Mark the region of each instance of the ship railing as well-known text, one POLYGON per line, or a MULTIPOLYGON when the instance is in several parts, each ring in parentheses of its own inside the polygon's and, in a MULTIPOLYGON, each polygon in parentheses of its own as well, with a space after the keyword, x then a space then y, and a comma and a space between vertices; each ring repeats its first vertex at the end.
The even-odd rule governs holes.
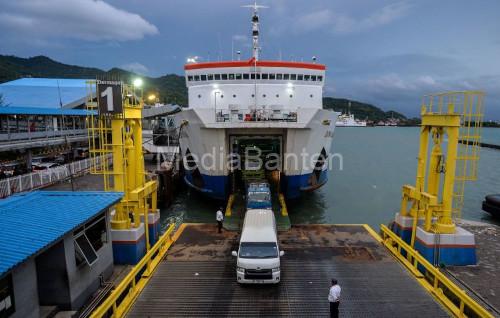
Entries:
POLYGON ((493 318, 493 315, 478 303, 462 289, 454 283, 436 267, 426 260, 423 256, 404 241, 385 225, 381 225, 381 235, 382 243, 393 255, 397 259, 410 271, 421 285, 429 292, 456 317, 489 317, 493 318))
MULTIPOLYGON (((33 190, 45 187, 60 181, 84 174, 88 173, 92 164, 92 160, 88 158, 59 166, 16 176, 6 178, 0 180, 0 198, 4 198, 14 194, 33 190)), ((110 155, 103 156, 96 158, 99 162, 106 160, 110 166, 112 160, 110 155)))
POLYGON ((284 109, 280 107, 271 107, 269 108, 250 108, 240 109, 242 108, 234 109, 220 109, 216 110, 216 122, 259 122, 266 121, 289 122, 297 122, 297 111, 290 109, 284 109))

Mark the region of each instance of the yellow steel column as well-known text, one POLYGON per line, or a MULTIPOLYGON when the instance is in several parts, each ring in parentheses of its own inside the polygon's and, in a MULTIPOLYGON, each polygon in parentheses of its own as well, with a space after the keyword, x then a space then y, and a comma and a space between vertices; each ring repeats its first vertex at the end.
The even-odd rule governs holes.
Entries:
MULTIPOLYGON (((414 197, 415 201, 414 201, 410 210, 410 214, 413 218, 412 226, 411 245, 413 247, 415 241, 419 215, 422 214, 421 211, 422 208, 420 203, 420 199, 421 193, 425 191, 425 181, 427 165, 428 150, 430 127, 422 124, 420 135, 420 139, 418 161, 416 181, 414 197)), ((421 111, 422 117, 426 112, 426 108, 423 104, 421 111)))
POLYGON ((452 212, 453 194, 455 179, 457 150, 459 131, 459 127, 447 127, 448 143, 446 165, 445 167, 446 171, 443 188, 443 192, 442 212, 435 225, 435 231, 438 233, 455 233, 455 225, 452 219, 452 212))
MULTIPOLYGON (((425 180, 427 165, 429 134, 430 128, 426 126, 422 126, 421 128, 418 161, 417 175, 416 180, 416 191, 420 193, 425 190, 425 180)), ((418 213, 421 207, 417 204, 417 205, 412 207, 411 214, 418 218, 418 213)))
POLYGON ((124 183, 124 173, 123 169, 124 167, 122 147, 124 122, 123 119, 114 117, 111 122, 112 134, 113 163, 113 171, 114 181, 113 183, 114 191, 121 192, 125 192, 124 183))
POLYGON ((142 187, 145 183, 145 171, 143 151, 142 130, 142 123, 141 119, 135 119, 134 122, 133 136, 134 142, 135 151, 136 159, 136 170, 135 168, 136 175, 136 179, 137 187, 142 187))
POLYGON ((439 169, 440 163, 442 156, 441 146, 442 138, 442 129, 435 128, 434 126, 431 130, 433 141, 433 147, 431 153, 430 159, 428 176, 427 185, 427 192, 432 195, 436 196, 438 195, 440 179, 440 173, 439 169))
MULTIPOLYGON (((128 200, 127 194, 128 192, 125 188, 124 172, 123 144, 123 134, 124 122, 122 118, 118 117, 114 117, 111 119, 112 137, 113 165, 113 189, 117 192, 124 192, 124 197, 121 202, 128 200)), ((126 229, 130 228, 130 220, 128 216, 127 209, 124 209, 122 203, 118 203, 115 207, 115 213, 111 222, 112 229, 126 229)))
POLYGON ((132 138, 134 128, 132 120, 127 120, 127 124, 126 127, 128 131, 125 132, 126 139, 125 140, 125 146, 127 157, 127 188, 128 192, 130 192, 137 188, 138 185, 136 179, 137 160, 135 151, 134 142, 132 138))

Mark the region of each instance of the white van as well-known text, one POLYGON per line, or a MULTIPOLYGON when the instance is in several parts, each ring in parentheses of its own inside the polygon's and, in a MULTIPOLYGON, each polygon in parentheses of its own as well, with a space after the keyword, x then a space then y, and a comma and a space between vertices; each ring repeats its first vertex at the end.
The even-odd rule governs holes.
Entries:
POLYGON ((240 239, 239 250, 231 252, 233 256, 237 257, 237 264, 236 271, 238 283, 280 283, 280 257, 284 255, 284 251, 280 251, 277 236, 277 231, 275 218, 272 210, 264 209, 253 209, 247 210, 240 239))

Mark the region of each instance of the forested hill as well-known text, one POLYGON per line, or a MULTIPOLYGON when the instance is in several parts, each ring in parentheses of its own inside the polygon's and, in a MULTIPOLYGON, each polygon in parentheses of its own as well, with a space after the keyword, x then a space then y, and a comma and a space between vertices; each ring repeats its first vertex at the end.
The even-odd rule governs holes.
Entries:
POLYGON ((184 77, 174 74, 169 74, 156 78, 139 75, 129 71, 118 68, 113 68, 107 71, 96 68, 92 68, 72 65, 63 64, 44 56, 39 56, 28 58, 0 55, 0 83, 26 77, 66 78, 110 78, 121 79, 126 82, 132 82, 133 78, 140 76, 144 82, 144 89, 145 93, 153 92, 159 95, 160 101, 166 103, 175 103, 183 106, 187 106, 187 89, 185 85, 184 77))
POLYGON ((341 98, 325 97, 323 99, 323 104, 325 109, 332 109, 338 112, 347 113, 349 110, 349 102, 351 102, 350 113, 354 114, 355 118, 365 120, 376 121, 374 122, 381 121, 391 118, 405 120, 406 118, 404 115, 395 111, 385 111, 373 105, 352 100, 345 99, 341 98))
MULTIPOLYGON (((113 68, 107 71, 102 70, 97 68, 85 67, 60 63, 45 56, 39 56, 28 58, 23 58, 12 56, 0 55, 0 83, 24 77, 70 78, 119 78, 126 82, 131 82, 133 78, 138 77, 139 75, 129 71, 118 68, 113 68)), ((187 89, 185 85, 184 77, 174 74, 170 74, 154 78, 153 77, 141 76, 144 81, 144 90, 146 94, 153 92, 159 96, 161 102, 166 103, 173 103, 185 106, 187 105, 187 89)), ((389 111, 384 111, 376 106, 356 101, 351 101, 351 106, 350 111, 357 119, 365 119, 373 121, 378 121, 390 118, 401 119, 405 119, 405 116, 397 112, 389 111)), ((327 97, 323 98, 324 108, 328 109, 332 109, 339 112, 347 113, 349 100, 340 98, 327 97)))

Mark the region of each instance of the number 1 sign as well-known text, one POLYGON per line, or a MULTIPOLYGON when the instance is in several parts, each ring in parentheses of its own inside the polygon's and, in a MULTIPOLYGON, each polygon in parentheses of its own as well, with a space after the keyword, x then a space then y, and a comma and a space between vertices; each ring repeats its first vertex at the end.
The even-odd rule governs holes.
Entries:
POLYGON ((122 92, 122 83, 119 81, 105 81, 97 80, 97 93, 99 109, 99 114, 107 114, 105 113, 113 114, 122 113, 123 109, 122 92))

